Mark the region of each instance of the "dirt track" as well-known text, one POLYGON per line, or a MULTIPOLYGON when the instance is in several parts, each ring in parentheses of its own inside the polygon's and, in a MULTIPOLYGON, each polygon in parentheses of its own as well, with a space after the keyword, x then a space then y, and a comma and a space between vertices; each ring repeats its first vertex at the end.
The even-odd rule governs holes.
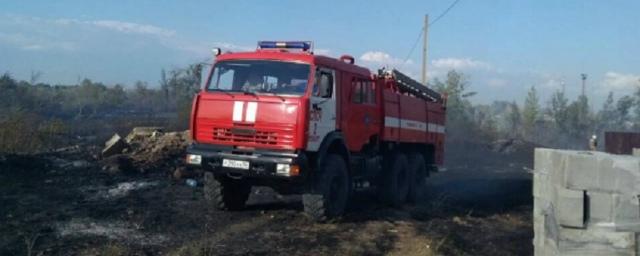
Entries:
POLYGON ((248 209, 237 212, 220 212, 210 209, 204 202, 200 188, 193 189, 168 177, 167 172, 114 176, 101 173, 96 165, 52 172, 49 161, 31 157, 8 157, 1 166, 0 231, 0 255, 25 255, 31 242, 33 254, 41 252, 45 255, 332 255, 388 254, 393 255, 532 255, 531 206, 531 181, 521 165, 492 165, 484 163, 480 167, 454 166, 447 172, 434 175, 429 181, 429 195, 415 206, 393 209, 380 206, 368 195, 360 195, 354 198, 354 206, 343 218, 327 224, 315 224, 303 217, 298 197, 279 197, 267 189, 256 189, 251 196, 248 209))

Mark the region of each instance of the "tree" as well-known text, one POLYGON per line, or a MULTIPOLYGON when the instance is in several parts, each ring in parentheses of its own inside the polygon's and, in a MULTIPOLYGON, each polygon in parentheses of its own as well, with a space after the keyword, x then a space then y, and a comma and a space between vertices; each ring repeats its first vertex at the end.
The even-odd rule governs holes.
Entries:
POLYGON ((554 93, 551 98, 550 103, 550 108, 548 112, 553 119, 555 126, 561 131, 567 129, 567 125, 568 115, 567 117, 568 100, 565 95, 564 92, 559 90, 554 93))
POLYGON ((615 126, 615 124, 618 120, 616 107, 614 104, 614 96, 613 92, 609 92, 608 96, 603 104, 602 109, 598 112, 597 117, 597 124, 598 122, 597 129, 602 130, 609 129, 615 126))
POLYGON ((506 120, 508 132, 510 136, 515 137, 519 136, 519 131, 520 127, 522 124, 522 118, 520 113, 520 109, 515 101, 510 103, 508 108, 508 112, 506 116, 506 120))
POLYGON ((574 144, 584 141, 591 135, 593 127, 593 122, 589 108, 588 100, 586 96, 579 96, 578 99, 570 104, 567 110, 567 118, 568 124, 566 129, 564 132, 570 136, 574 144))
MULTIPOLYGON (((636 87, 636 91, 633 96, 634 96, 635 100, 635 106, 634 111, 635 117, 634 115, 635 126, 636 124, 637 126, 640 121, 640 86, 636 87)), ((639 78, 638 83, 640 85, 640 79, 639 78)))
POLYGON ((634 105, 634 98, 628 95, 626 95, 617 100, 618 101, 616 106, 618 121, 619 125, 620 124, 624 127, 626 127, 626 123, 630 121, 630 117, 629 115, 631 107, 634 105))
POLYGON ((536 89, 533 85, 529 91, 525 100, 524 106, 522 112, 522 120, 524 131, 526 136, 532 136, 533 134, 536 122, 538 119, 540 109, 539 104, 539 100, 536 89))
POLYGON ((472 107, 468 98, 476 94, 473 92, 468 92, 468 84, 467 80, 463 74, 454 70, 450 70, 447 74, 446 80, 443 82, 438 79, 434 79, 433 86, 441 93, 447 95, 447 123, 452 127, 463 129, 473 128, 471 116, 472 107))

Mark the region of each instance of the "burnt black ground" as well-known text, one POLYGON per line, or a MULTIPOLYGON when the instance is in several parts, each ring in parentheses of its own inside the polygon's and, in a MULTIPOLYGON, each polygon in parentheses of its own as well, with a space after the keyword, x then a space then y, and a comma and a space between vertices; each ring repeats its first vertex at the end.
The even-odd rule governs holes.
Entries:
POLYGON ((213 210, 204 202, 200 188, 192 188, 170 178, 167 170, 131 175, 110 175, 101 173, 97 165, 69 170, 58 170, 41 156, 9 156, 0 165, 0 255, 27 255, 27 241, 34 241, 33 252, 47 255, 341 255, 531 255, 533 250, 531 243, 533 235, 531 227, 531 176, 522 168, 529 165, 520 160, 511 162, 498 158, 450 164, 447 172, 436 174, 429 178, 427 196, 414 206, 392 209, 379 205, 371 195, 363 194, 354 197, 352 207, 343 218, 324 224, 313 223, 302 215, 299 197, 279 197, 267 189, 254 190, 247 210, 232 212, 221 212, 213 210), (155 185, 131 191, 123 197, 94 199, 96 195, 123 182, 149 182, 155 185), (91 229, 91 232, 60 233, 70 223, 83 223, 79 229, 91 229))

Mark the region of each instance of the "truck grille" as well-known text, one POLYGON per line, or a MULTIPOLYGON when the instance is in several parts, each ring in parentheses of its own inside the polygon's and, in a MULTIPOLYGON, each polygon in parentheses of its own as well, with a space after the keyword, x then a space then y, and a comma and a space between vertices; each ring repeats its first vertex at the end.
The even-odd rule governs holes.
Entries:
POLYGON ((232 129, 226 128, 213 128, 213 141, 227 142, 246 143, 266 145, 278 145, 278 133, 276 132, 257 131, 250 133, 233 133, 232 129))

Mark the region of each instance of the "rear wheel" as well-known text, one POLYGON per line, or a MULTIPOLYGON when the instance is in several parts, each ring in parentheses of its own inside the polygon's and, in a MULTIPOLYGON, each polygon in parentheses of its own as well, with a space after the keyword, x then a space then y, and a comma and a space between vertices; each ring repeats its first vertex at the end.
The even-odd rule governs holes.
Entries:
POLYGON ((251 186, 242 180, 236 180, 226 177, 216 177, 210 172, 205 172, 204 177, 204 196, 207 201, 213 204, 216 209, 223 210, 239 210, 245 207, 245 204, 248 199, 251 190, 251 186))
POLYGON ((349 181, 346 164, 341 156, 334 154, 329 154, 318 170, 318 173, 312 185, 312 192, 303 194, 304 213, 316 221, 324 221, 330 218, 336 217, 343 214, 347 204, 349 193, 349 181))
POLYGON ((410 177, 409 192, 407 197, 407 201, 411 203, 415 203, 424 193, 425 186, 426 180, 426 164, 424 159, 422 155, 418 153, 413 153, 409 155, 409 173, 410 177))
POLYGON ((410 176, 408 166, 408 161, 405 155, 401 153, 394 153, 386 159, 384 174, 382 175, 382 179, 379 184, 380 187, 378 192, 380 200, 384 203, 396 207, 400 207, 407 197, 409 190, 409 180, 410 176))

